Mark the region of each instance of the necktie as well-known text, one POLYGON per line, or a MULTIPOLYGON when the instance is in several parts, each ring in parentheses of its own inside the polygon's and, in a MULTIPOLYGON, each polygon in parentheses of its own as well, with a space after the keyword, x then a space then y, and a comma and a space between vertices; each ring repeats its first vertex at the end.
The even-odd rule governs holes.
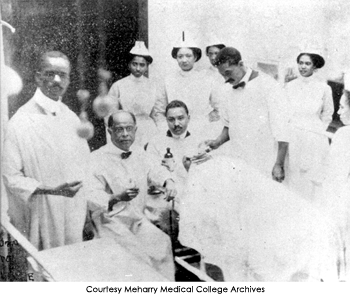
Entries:
POLYGON ((236 89, 237 89, 241 87, 244 88, 246 84, 244 81, 242 82, 241 82, 231 88, 236 89))
POLYGON ((123 159, 127 159, 131 154, 133 152, 130 151, 128 152, 124 152, 121 154, 121 158, 123 159))

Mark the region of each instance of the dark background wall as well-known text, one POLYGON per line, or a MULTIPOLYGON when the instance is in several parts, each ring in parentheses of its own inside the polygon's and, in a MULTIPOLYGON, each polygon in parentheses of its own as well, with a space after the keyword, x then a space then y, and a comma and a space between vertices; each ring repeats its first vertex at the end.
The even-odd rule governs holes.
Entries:
POLYGON ((98 85, 97 76, 97 70, 101 67, 112 72, 112 78, 109 84, 129 74, 126 61, 126 53, 129 52, 136 40, 143 40, 147 42, 147 0, 10 0, 2 0, 1 7, 3 20, 7 21, 17 29, 15 35, 7 32, 4 39, 5 59, 6 63, 17 71, 23 79, 24 85, 22 92, 9 100, 9 113, 10 117, 25 103, 29 100, 35 91, 34 74, 36 60, 39 54, 46 50, 60 50, 68 56, 72 64, 71 83, 63 100, 73 111, 79 114, 80 108, 76 95, 77 89, 86 89, 90 91, 90 107, 88 111, 90 119, 95 127, 95 136, 89 142, 91 149, 95 149, 105 144, 105 131, 102 120, 95 117, 91 109, 92 100, 96 97, 98 85))

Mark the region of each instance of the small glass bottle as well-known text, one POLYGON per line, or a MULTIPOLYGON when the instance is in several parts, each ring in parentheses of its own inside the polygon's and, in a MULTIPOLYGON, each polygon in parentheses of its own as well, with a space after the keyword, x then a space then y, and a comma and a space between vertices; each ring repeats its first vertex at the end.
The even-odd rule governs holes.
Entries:
POLYGON ((175 166, 175 162, 173 156, 173 155, 170 150, 170 148, 166 148, 167 151, 165 155, 164 156, 164 161, 167 165, 170 172, 174 171, 175 166))

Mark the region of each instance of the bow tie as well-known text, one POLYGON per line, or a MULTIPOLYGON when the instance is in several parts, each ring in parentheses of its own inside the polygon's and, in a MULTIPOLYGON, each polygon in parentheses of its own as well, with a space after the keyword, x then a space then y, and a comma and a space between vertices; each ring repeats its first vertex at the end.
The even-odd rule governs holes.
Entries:
POLYGON ((122 160, 123 159, 127 159, 132 153, 131 151, 127 152, 123 152, 121 155, 122 160))
POLYGON ((244 88, 246 84, 243 80, 242 82, 241 82, 231 88, 236 89, 237 89, 241 87, 244 88))

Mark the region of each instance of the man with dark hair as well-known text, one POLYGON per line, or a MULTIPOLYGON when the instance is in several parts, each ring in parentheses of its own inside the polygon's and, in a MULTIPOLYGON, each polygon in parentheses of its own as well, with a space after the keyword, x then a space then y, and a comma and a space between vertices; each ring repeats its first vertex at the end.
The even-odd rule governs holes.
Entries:
POLYGON ((108 132, 112 138, 110 143, 91 153, 87 182, 88 190, 88 205, 95 228, 95 236, 101 238, 110 237, 116 239, 116 242, 122 245, 135 255, 156 269, 170 280, 174 280, 174 267, 170 241, 169 237, 148 221, 144 213, 148 188, 148 185, 157 187, 163 192, 162 197, 168 201, 174 198, 176 194, 175 184, 169 172, 148 155, 142 147, 134 145, 137 129, 135 118, 132 113, 120 110, 112 114, 108 121, 108 132))
POLYGON ((277 181, 282 182, 285 176, 284 171, 284 163, 289 141, 287 126, 289 118, 288 109, 288 104, 285 93, 276 81, 263 73, 250 69, 244 65, 240 52, 236 49, 232 47, 226 47, 219 52, 216 58, 216 64, 220 73, 225 79, 226 83, 230 83, 232 87, 227 94, 222 108, 224 111, 222 115, 225 125, 219 137, 215 140, 210 140, 206 142, 211 148, 216 149, 225 142, 229 140, 232 142, 231 149, 233 156, 244 159, 247 163, 256 168, 269 177, 272 169, 272 178, 277 181))
POLYGON ((70 64, 68 59, 62 52, 52 51, 43 54, 38 61, 38 67, 35 77, 38 88, 32 98, 16 112, 9 122, 4 144, 3 169, 3 176, 8 195, 10 220, 25 237, 39 250, 57 247, 81 241, 86 214, 86 203, 82 181, 85 173, 85 166, 89 153, 89 149, 86 141, 78 136, 77 131, 80 121, 76 115, 65 105, 61 101, 70 81, 70 64))
MULTIPOLYGON (((198 154, 199 150, 199 146, 201 139, 195 134, 190 133, 188 126, 190 121, 190 117, 187 106, 183 101, 175 100, 167 104, 165 113, 168 126, 168 130, 164 134, 160 134, 151 140, 147 148, 147 152, 156 159, 158 163, 162 163, 170 172, 172 177, 178 184, 179 191, 175 201, 175 211, 178 212, 178 207, 187 177, 187 171, 191 163, 191 162, 185 158, 190 158, 198 154), (164 158, 168 148, 173 156, 174 164, 170 165, 164 158)), ((162 218, 171 209, 169 205, 155 196, 149 199, 148 206, 149 208, 153 208, 153 210, 149 210, 148 215, 151 220, 166 232, 170 229, 166 219, 162 218)))

